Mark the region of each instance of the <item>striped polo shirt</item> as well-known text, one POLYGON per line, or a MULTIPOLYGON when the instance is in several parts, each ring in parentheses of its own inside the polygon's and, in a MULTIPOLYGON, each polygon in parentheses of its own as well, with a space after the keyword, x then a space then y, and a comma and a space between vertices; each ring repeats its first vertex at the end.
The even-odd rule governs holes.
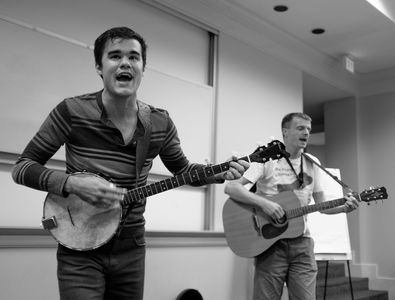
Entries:
MULTIPOLYGON (((125 144, 121 133, 108 118, 101 99, 102 91, 65 99, 52 110, 33 138, 28 144, 13 168, 12 175, 15 182, 36 189, 62 195, 65 182, 70 174, 75 172, 88 171, 111 179, 117 186, 129 189, 145 185, 154 159, 159 155, 164 164, 172 174, 177 175, 202 166, 202 165, 190 163, 182 151, 176 128, 167 111, 146 104, 138 100, 138 120, 137 127, 132 140, 127 144, 125 144), (142 167, 138 177, 136 167, 136 145, 138 140, 143 138, 148 126, 150 126, 149 148, 144 159, 141 163, 142 167), (66 155, 66 173, 45 167, 46 162, 55 154, 62 145, 65 145, 66 155)), ((145 200, 143 203, 134 207, 125 224, 131 226, 144 225, 143 213, 145 209, 145 200)), ((211 180, 199 181, 195 185, 200 185, 215 181, 211 180)))

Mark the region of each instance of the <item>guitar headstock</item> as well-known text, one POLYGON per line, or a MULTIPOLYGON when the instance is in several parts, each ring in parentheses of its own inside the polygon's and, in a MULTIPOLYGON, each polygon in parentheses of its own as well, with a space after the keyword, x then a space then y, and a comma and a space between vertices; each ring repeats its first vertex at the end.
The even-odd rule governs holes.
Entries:
POLYGON ((368 189, 366 189, 359 194, 361 201, 368 202, 368 203, 372 201, 379 200, 383 200, 388 198, 388 195, 385 187, 371 187, 368 189))
POLYGON ((253 162, 257 162, 264 163, 271 159, 279 159, 290 155, 285 150, 285 145, 281 142, 277 140, 274 140, 271 142, 266 146, 261 146, 256 149, 249 157, 250 161, 253 162))

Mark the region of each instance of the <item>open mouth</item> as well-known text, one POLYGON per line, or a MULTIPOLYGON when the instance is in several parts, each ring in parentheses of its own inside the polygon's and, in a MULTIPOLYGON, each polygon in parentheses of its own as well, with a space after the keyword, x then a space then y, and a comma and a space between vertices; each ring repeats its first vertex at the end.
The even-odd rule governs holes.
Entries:
POLYGON ((125 72, 123 72, 116 75, 116 80, 122 82, 129 82, 133 79, 133 75, 131 73, 125 72))

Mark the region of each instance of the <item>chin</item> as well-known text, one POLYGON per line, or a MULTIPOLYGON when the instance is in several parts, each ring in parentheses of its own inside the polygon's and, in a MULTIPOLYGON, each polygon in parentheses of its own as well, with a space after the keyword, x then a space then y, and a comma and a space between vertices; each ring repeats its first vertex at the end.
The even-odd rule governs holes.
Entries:
POLYGON ((136 92, 132 89, 126 89, 122 88, 120 89, 115 89, 114 92, 117 96, 126 97, 132 96, 136 92))
POLYGON ((307 143, 303 142, 305 143, 302 143, 298 146, 301 146, 299 147, 303 149, 307 147, 307 143))

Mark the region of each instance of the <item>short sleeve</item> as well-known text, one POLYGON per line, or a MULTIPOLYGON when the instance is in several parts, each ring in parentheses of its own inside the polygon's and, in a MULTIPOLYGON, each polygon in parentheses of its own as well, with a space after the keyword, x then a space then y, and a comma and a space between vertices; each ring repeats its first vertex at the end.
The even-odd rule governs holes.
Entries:
POLYGON ((250 181, 252 183, 253 183, 257 182, 259 178, 263 175, 264 168, 264 164, 260 163, 253 162, 249 165, 251 166, 244 172, 243 177, 250 181))

